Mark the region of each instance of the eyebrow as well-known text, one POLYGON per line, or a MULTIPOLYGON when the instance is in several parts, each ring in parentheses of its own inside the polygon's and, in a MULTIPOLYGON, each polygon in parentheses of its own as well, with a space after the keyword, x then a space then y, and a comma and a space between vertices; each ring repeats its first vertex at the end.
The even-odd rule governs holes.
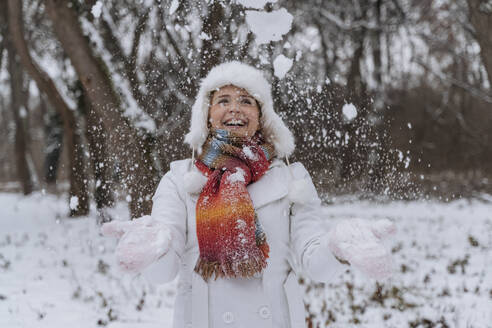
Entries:
MULTIPOLYGON (((244 94, 240 94, 239 96, 241 97, 245 97, 255 99, 252 96, 244 94)), ((232 96, 228 94, 224 94, 217 97, 218 98, 222 98, 228 97, 232 96)))

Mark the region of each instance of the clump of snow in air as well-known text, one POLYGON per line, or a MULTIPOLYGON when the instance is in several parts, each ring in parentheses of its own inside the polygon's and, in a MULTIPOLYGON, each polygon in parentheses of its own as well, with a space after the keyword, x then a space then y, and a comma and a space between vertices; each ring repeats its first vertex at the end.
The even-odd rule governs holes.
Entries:
POLYGON ((405 169, 408 169, 409 165, 410 165, 411 159, 408 155, 405 159, 404 164, 405 169))
POLYGON ((404 156, 402 152, 400 150, 396 150, 398 154, 398 157, 400 162, 403 161, 404 156))
POLYGON ((265 12, 250 10, 246 11, 246 21, 250 30, 256 35, 256 43, 259 44, 269 43, 271 41, 277 41, 281 40, 283 35, 289 32, 293 21, 293 16, 284 8, 270 12, 265 12))
POLYGON ((70 199, 69 206, 71 210, 75 210, 77 209, 79 204, 79 200, 77 196, 72 196, 70 199))
POLYGON ((245 171, 240 168, 236 168, 236 172, 230 175, 229 174, 228 181, 232 183, 237 182, 245 182, 245 178, 244 177, 245 171))
POLYGON ((20 117, 22 118, 26 118, 27 116, 27 112, 24 106, 21 106, 19 112, 20 117))
POLYGON ((210 40, 211 38, 212 37, 204 32, 201 32, 200 36, 199 34, 199 39, 204 40, 210 40))
POLYGON ((278 1, 276 0, 236 0, 236 2, 245 7, 250 8, 259 9, 263 9, 266 4, 269 3, 274 3, 278 1))
POLYGON ((293 60, 281 54, 275 58, 273 63, 274 71, 274 75, 278 77, 280 79, 284 78, 287 73, 291 68, 293 63, 293 60))
POLYGON ((301 59, 302 55, 302 51, 298 50, 296 53, 296 55, 295 60, 298 61, 301 59))
POLYGON ((96 18, 99 18, 102 12, 102 2, 99 0, 92 6, 91 11, 92 15, 96 18))
POLYGON ((342 112, 347 121, 351 121, 355 118, 357 117, 357 111, 356 107, 353 104, 349 103, 351 104, 344 104, 342 108, 342 112))
POLYGON ((169 10, 169 15, 173 15, 175 13, 179 6, 179 0, 173 0, 171 3, 169 10))

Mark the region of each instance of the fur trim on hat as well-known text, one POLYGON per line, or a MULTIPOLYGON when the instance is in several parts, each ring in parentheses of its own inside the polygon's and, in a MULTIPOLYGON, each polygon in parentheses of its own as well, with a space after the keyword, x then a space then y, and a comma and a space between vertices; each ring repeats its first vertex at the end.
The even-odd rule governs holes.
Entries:
POLYGON ((293 151, 295 147, 293 135, 283 121, 275 112, 273 108, 273 100, 271 94, 271 86, 260 70, 246 64, 236 61, 232 61, 215 66, 202 81, 194 104, 192 108, 191 125, 189 133, 185 137, 185 142, 201 153, 201 148, 209 133, 207 126, 210 96, 211 92, 218 89, 223 86, 232 85, 245 89, 261 104, 261 110, 262 114, 260 120, 262 132, 267 142, 273 144, 275 148, 277 156, 282 157, 290 155, 293 151))

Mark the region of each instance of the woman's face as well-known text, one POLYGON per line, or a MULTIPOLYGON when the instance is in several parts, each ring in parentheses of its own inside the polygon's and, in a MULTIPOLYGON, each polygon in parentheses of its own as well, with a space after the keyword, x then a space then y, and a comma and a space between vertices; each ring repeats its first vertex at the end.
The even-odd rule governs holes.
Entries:
POLYGON ((211 101, 209 112, 209 121, 211 126, 216 129, 223 129, 229 131, 234 131, 237 135, 245 137, 252 137, 259 128, 259 123, 260 109, 256 100, 245 90, 232 85, 227 85, 214 92, 211 101))

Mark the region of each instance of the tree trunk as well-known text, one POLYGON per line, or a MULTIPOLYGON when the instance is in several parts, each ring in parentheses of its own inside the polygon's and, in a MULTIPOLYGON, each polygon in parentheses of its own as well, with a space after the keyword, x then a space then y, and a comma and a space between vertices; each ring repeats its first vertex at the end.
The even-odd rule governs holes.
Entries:
POLYGON ((83 158, 82 145, 81 138, 76 126, 76 119, 73 112, 64 101, 53 82, 46 73, 40 69, 31 57, 24 37, 22 15, 22 0, 8 0, 8 25, 10 34, 17 53, 23 66, 36 83, 40 91, 44 93, 48 98, 50 102, 61 116, 64 124, 64 133, 69 153, 70 181, 70 191, 69 195, 70 203, 70 216, 76 216, 87 215, 89 210, 89 203, 87 185, 87 180, 83 158))
MULTIPOLYGON (((95 185, 94 197, 99 214, 105 215, 105 208, 114 207, 113 184, 111 176, 113 163, 110 160, 107 148, 107 137, 103 130, 101 123, 101 119, 96 112, 90 108, 90 103, 85 94, 81 85, 79 83, 80 93, 78 105, 83 111, 86 117, 86 137, 88 142, 91 165, 94 173, 95 185)), ((102 222, 111 221, 102 216, 102 222)))
POLYGON ((492 84, 492 10, 490 7, 486 9, 486 1, 476 0, 468 0, 469 14, 470 21, 475 31, 475 38, 480 46, 480 54, 488 76, 489 84, 492 84))
POLYGON ((83 34, 76 14, 72 8, 67 6, 67 2, 59 0, 45 0, 46 12, 53 24, 54 31, 64 50, 70 59, 78 75, 91 106, 91 110, 95 111, 102 121, 104 130, 109 134, 109 142, 108 149, 112 152, 111 154, 121 167, 124 179, 123 185, 130 196, 130 209, 132 217, 138 217, 150 213, 152 204, 151 197, 157 185, 156 175, 151 158, 151 150, 146 147, 145 139, 137 133, 136 129, 132 127, 130 122, 121 112, 119 99, 112 87, 112 82, 105 69, 101 60, 97 58, 90 47, 89 40, 83 34))
MULTIPOLYGON (((374 68, 374 78, 377 84, 378 94, 382 88, 382 62, 381 58, 382 54, 381 49, 382 25, 381 20, 381 12, 382 0, 377 0, 375 5, 376 15, 376 23, 377 27, 373 32, 373 51, 372 56, 373 54, 374 68)), ((381 96, 379 93, 377 96, 381 96)))
POLYGON ((347 85, 348 89, 354 93, 355 95, 359 96, 364 93, 365 87, 361 77, 360 62, 362 58, 364 51, 364 38, 365 32, 358 32, 355 38, 355 40, 357 43, 353 56, 351 60, 351 64, 349 72, 347 79, 347 85))
POLYGON ((208 15, 204 21, 202 29, 202 32, 210 36, 210 40, 203 40, 203 46, 201 51, 202 59, 200 69, 200 77, 204 77, 209 71, 212 68, 218 64, 220 59, 220 48, 217 46, 220 39, 221 27, 220 25, 224 17, 224 10, 221 3, 217 1, 213 1, 209 6, 208 15))
POLYGON ((15 160, 17 173, 17 177, 22 186, 23 194, 27 195, 31 193, 33 189, 32 181, 26 157, 27 153, 27 146, 25 128, 25 122, 24 118, 27 113, 22 104, 23 90, 23 73, 16 57, 15 50, 10 40, 7 40, 8 62, 8 68, 10 77, 11 93, 11 101, 10 106, 12 110, 15 126, 15 160))
POLYGON ((44 99, 43 95, 40 95, 40 108, 43 112, 44 124, 44 154, 45 154, 43 166, 43 172, 44 180, 47 185, 48 190, 52 192, 56 191, 56 182, 58 169, 60 162, 61 153, 63 146, 63 121, 59 113, 51 109, 44 99))

